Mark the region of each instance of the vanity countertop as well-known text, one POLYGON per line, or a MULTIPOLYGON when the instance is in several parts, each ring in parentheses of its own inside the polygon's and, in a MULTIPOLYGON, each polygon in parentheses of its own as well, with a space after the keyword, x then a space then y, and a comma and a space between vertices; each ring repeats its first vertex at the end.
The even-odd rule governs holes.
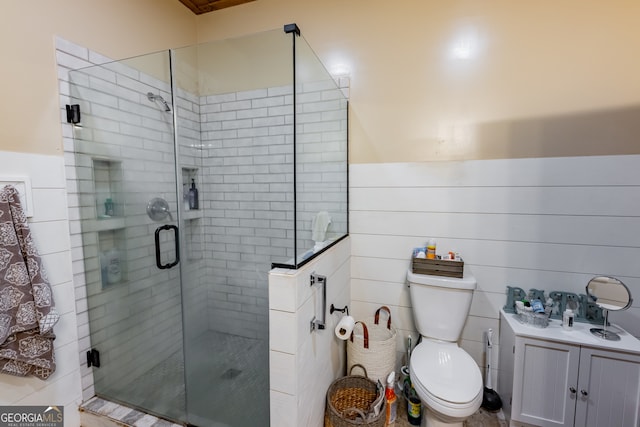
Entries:
POLYGON ((549 324, 546 328, 539 328, 521 323, 513 313, 508 313, 501 309, 500 316, 508 323, 515 333, 515 335, 520 336, 574 344, 598 348, 636 353, 640 354, 640 340, 639 340, 613 323, 607 328, 621 335, 621 341, 611 341, 605 340, 594 335, 590 331, 591 328, 597 328, 601 326, 589 323, 575 322, 572 330, 566 330, 562 328, 562 321, 558 319, 550 319, 549 324))

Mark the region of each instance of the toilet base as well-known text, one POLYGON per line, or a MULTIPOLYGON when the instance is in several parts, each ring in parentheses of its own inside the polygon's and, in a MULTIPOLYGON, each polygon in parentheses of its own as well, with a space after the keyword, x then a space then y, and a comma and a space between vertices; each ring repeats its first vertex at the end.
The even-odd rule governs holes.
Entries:
POLYGON ((421 427, 463 427, 464 421, 462 420, 458 420, 446 422, 439 418, 433 415, 433 411, 426 407, 422 418, 421 427))

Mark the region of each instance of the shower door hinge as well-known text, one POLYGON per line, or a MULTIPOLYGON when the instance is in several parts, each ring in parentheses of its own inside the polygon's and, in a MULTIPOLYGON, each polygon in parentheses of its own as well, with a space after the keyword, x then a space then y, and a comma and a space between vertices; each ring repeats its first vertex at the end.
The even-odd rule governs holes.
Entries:
POLYGON ((86 355, 87 357, 87 367, 89 367, 93 366, 97 368, 101 367, 100 366, 100 356, 99 351, 95 349, 90 349, 92 350, 87 351, 86 355))
POLYGON ((73 104, 71 105, 67 104, 66 107, 66 114, 67 122, 73 124, 79 124, 81 120, 80 108, 79 104, 73 104))

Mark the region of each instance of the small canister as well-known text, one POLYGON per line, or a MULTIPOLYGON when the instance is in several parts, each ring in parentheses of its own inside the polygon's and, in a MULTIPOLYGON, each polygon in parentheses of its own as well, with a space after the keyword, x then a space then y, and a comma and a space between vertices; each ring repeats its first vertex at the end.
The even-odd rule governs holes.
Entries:
POLYGON ((436 242, 434 238, 428 240, 427 247, 426 258, 429 259, 436 259, 436 242))
POLYGON ((562 327, 566 330, 572 330, 574 325, 574 315, 573 310, 567 308, 563 314, 563 320, 562 327))
POLYGON ((412 389, 407 400, 407 419, 411 425, 420 425, 422 417, 422 409, 421 402, 414 389, 412 389))
POLYGON ((400 374, 399 386, 400 386, 402 391, 405 398, 408 398, 408 393, 411 388, 411 383, 409 375, 409 367, 405 365, 401 367, 400 374))

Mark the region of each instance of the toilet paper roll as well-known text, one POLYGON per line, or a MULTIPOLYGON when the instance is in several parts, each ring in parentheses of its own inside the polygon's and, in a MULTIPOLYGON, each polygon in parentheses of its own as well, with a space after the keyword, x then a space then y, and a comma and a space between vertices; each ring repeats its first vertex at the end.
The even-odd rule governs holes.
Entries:
POLYGON ((350 316, 343 316, 340 320, 338 324, 335 329, 335 334, 339 339, 343 340, 347 340, 350 336, 354 328, 355 324, 355 319, 350 316))

